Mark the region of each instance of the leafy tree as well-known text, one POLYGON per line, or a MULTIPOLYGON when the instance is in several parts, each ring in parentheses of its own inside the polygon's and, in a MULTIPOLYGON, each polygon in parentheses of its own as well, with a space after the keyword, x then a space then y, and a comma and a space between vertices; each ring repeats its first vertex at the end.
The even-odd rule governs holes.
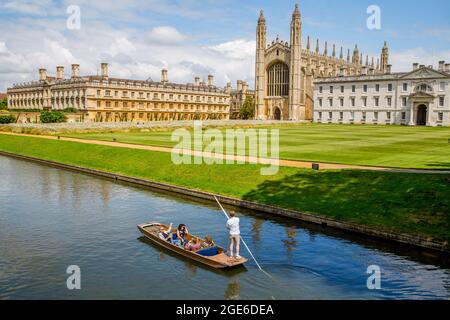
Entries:
POLYGON ((247 96, 240 110, 239 115, 240 118, 245 120, 252 119, 254 118, 255 108, 255 104, 253 99, 251 96, 247 96))
POLYGON ((41 122, 44 123, 57 123, 64 122, 66 121, 66 117, 62 112, 56 111, 51 111, 43 110, 45 111, 41 111, 40 118, 41 122))
POLYGON ((4 124, 15 123, 16 119, 14 115, 8 114, 10 115, 1 115, 0 118, 0 124, 4 124))
POLYGON ((7 108, 7 99, 0 99, 0 110, 6 110, 7 108))

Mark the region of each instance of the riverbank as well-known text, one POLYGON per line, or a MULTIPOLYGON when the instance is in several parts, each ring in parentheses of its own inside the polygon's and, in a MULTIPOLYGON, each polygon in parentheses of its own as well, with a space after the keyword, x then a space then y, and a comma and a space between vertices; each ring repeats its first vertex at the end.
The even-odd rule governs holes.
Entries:
POLYGON ((448 175, 424 175, 401 173, 337 170, 316 171, 294 168, 281 168, 277 176, 267 177, 259 175, 261 165, 189 165, 177 166, 171 163, 170 154, 150 151, 125 149, 106 146, 90 145, 67 141, 47 140, 36 137, 0 136, 0 150, 12 153, 56 162, 77 167, 77 170, 87 169, 102 171, 92 173, 115 177, 128 182, 147 184, 152 187, 169 188, 184 188, 195 196, 206 193, 205 197, 211 197, 210 193, 223 195, 225 202, 267 212, 288 216, 311 222, 325 224, 332 227, 340 228, 441 250, 448 251, 449 229, 450 188, 448 175))

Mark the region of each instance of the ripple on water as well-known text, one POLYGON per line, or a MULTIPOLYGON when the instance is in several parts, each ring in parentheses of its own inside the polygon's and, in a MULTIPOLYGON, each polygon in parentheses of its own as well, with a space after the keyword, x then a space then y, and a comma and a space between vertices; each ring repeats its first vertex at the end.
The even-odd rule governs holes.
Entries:
MULTIPOLYGON (((225 246, 228 241, 223 214, 211 204, 207 205, 188 200, 83 175, 7 158, 0 157, 0 203, 0 299, 28 298, 69 299, 332 299, 408 299, 449 298, 450 270, 436 257, 411 256, 404 250, 387 249, 384 245, 327 234, 301 226, 295 222, 278 219, 270 220, 266 216, 239 212, 243 236, 254 254, 263 267, 273 278, 268 277, 258 269, 253 260, 247 263, 246 268, 230 271, 211 270, 150 244, 142 238, 136 227, 140 223, 155 220, 173 224, 186 223, 192 233, 202 235, 211 234, 218 244, 225 246), (382 268, 382 290, 374 292, 366 289, 367 267, 373 263, 382 268), (81 266, 82 291, 69 291, 66 287, 66 267, 73 264, 81 266)), ((248 256, 243 248, 242 254, 248 256)))

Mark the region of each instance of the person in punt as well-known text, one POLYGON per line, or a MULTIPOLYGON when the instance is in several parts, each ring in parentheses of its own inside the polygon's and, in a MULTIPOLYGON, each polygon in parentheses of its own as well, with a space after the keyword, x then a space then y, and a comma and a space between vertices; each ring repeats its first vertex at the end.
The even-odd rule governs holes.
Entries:
POLYGON ((201 245, 202 248, 207 248, 214 247, 215 245, 215 244, 211 236, 207 235, 206 237, 205 235, 205 239, 204 241, 201 245))
POLYGON ((186 234, 188 234, 189 233, 186 227, 186 225, 182 224, 180 224, 177 229, 177 230, 176 234, 174 234, 172 242, 178 246, 180 247, 184 247, 187 243, 186 238, 186 234))
POLYGON ((196 251, 202 248, 202 244, 201 244, 198 242, 198 238, 193 238, 185 245, 185 249, 189 251, 196 251))
POLYGON ((172 228, 173 223, 170 223, 170 225, 168 229, 166 230, 163 225, 160 227, 158 235, 160 239, 164 240, 165 241, 171 242, 171 238, 170 235, 172 228))

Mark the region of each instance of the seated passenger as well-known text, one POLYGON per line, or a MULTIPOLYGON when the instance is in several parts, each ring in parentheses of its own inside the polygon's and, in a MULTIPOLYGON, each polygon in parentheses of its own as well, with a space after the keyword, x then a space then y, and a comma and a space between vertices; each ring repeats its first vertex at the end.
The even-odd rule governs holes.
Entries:
POLYGON ((196 251, 200 249, 202 245, 199 243, 197 238, 195 238, 191 240, 185 245, 185 249, 189 251, 196 251))
POLYGON ((158 234, 159 238, 163 240, 171 242, 170 241, 170 235, 172 228, 173 223, 170 223, 170 225, 168 229, 166 231, 165 228, 162 226, 161 226, 158 234))
POLYGON ((177 235, 177 240, 179 240, 182 246, 186 245, 187 244, 186 235, 187 234, 189 233, 185 225, 184 224, 180 224, 178 227, 176 235, 177 235))
POLYGON ((207 235, 205 238, 205 240, 201 245, 202 248, 214 247, 215 245, 215 244, 211 236, 207 235))

